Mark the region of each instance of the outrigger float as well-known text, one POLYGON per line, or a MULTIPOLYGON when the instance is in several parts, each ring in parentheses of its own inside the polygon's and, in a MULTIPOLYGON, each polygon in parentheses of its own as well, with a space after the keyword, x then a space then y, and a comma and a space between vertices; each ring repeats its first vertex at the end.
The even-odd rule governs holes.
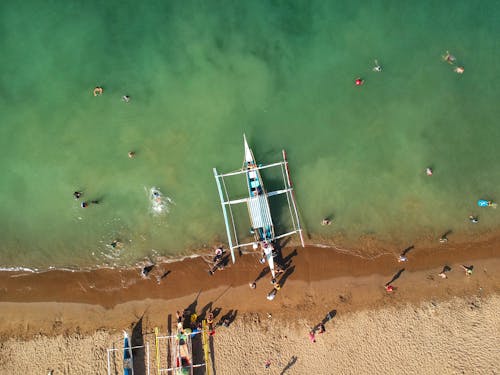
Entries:
POLYGON ((221 203, 226 229, 229 246, 233 264, 235 260, 234 250, 243 247, 251 247, 255 250, 260 246, 270 268, 273 278, 275 278, 273 247, 272 243, 278 239, 299 233, 302 247, 305 246, 289 171, 285 150, 282 150, 283 161, 265 165, 258 165, 244 135, 244 160, 242 169, 234 172, 219 174, 216 168, 213 168, 221 203), (287 199, 293 229, 285 233, 277 234, 274 227, 269 204, 269 197, 285 194, 287 199), (240 243, 237 234, 233 212, 231 206, 246 202, 251 223, 251 229, 255 238, 255 242, 240 243), (224 178, 242 174, 246 175, 248 191, 248 197, 230 200, 224 178), (281 168, 283 180, 283 188, 272 192, 266 192, 260 171, 269 168, 281 168))

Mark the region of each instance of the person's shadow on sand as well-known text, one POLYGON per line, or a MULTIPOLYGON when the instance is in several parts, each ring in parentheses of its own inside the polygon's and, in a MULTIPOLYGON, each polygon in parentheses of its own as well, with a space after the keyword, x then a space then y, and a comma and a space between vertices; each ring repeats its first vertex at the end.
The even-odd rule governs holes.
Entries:
POLYGON ((230 309, 226 314, 222 316, 218 324, 226 327, 230 327, 228 326, 233 323, 236 318, 238 311, 239 310, 234 310, 230 309))
POLYGON ((287 268, 285 272, 281 278, 279 282, 281 288, 282 287, 283 287, 286 281, 290 275, 294 272, 295 268, 295 266, 290 266, 292 267, 287 268))
POLYGON ((405 268, 404 268, 402 269, 401 269, 394 275, 390 281, 385 284, 386 286, 390 284, 399 278, 401 275, 405 270, 405 268))
POLYGON ((280 374, 280 375, 284 375, 297 361, 298 356, 293 355, 287 364, 283 369, 280 374))

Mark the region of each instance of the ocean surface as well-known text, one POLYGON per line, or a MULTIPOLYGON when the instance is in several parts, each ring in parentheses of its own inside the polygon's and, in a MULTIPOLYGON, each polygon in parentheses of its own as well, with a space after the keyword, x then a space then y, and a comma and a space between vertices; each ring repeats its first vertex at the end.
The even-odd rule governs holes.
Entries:
MULTIPOLYGON (((242 167, 244 133, 259 163, 280 161, 282 148, 287 151, 301 218, 310 242, 337 236, 354 241, 368 235, 384 240, 404 243, 420 236, 437 235, 450 228, 472 235, 500 227, 500 210, 477 208, 477 198, 500 200, 499 104, 500 72, 500 1, 438 1, 141 1, 4 1, 0 5, 0 148, 0 267, 89 267, 107 265, 127 266, 150 257, 185 255, 227 240, 212 167, 224 173, 242 167), (161 215, 153 212, 149 190, 156 186, 169 202, 161 215), (441 59, 448 49, 457 59, 452 66, 441 59), (468 222, 469 214, 480 214, 477 226, 468 222), (333 225, 321 227, 322 218, 333 217, 333 225), (104 88, 103 96, 93 97, 95 85, 104 88), (462 76, 452 71, 457 65, 466 68, 462 76), (81 201, 99 200, 82 210, 81 201), (423 173, 429 165, 435 172, 431 178, 423 173), (83 191, 81 200, 73 199, 73 191, 83 191), (356 87, 353 80, 362 77, 364 85, 356 87), (382 72, 374 72, 375 60, 382 66, 382 72), (111 247, 112 240, 119 240, 123 246, 111 247), (121 100, 123 95, 131 96, 129 104, 121 100)), ((274 220, 281 229, 289 225, 286 203, 273 205, 274 220)), ((244 208, 237 213, 239 234, 249 233, 244 208)), ((237 198, 245 191, 244 180, 234 184, 237 198)), ((273 189, 279 180, 267 175, 273 189)))

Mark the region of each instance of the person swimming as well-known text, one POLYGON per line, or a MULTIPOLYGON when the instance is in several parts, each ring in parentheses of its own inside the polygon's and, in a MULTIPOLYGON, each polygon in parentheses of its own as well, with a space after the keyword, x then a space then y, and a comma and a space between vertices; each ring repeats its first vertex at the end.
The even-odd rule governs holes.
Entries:
POLYGON ((374 61, 375 65, 372 70, 376 72, 380 72, 382 71, 382 67, 379 65, 378 60, 376 60, 374 61))
POLYGON ((464 72, 464 67, 462 66, 456 66, 458 67, 454 68, 454 72, 458 74, 463 74, 464 72))
POLYGON ((358 86, 362 86, 364 84, 364 80, 361 78, 359 77, 355 79, 355 85, 358 86))
POLYGON ((103 88, 99 86, 96 86, 93 91, 93 95, 95 96, 99 96, 103 94, 103 88))
POLYGON ((432 168, 428 167, 427 167, 425 171, 425 172, 427 176, 431 176, 433 175, 433 171, 432 168))
POLYGON ((128 95, 124 95, 123 97, 122 95, 122 99, 125 103, 129 103, 131 99, 132 98, 128 95))
POLYGON ((449 63, 449 64, 453 64, 456 60, 456 57, 449 53, 451 52, 448 51, 447 50, 445 55, 443 55, 443 60, 449 63))
POLYGON ((82 197, 83 193, 79 191, 75 191, 73 194, 73 197, 76 199, 78 199, 82 197))
POLYGON ((129 151, 128 153, 128 157, 130 158, 134 158, 136 154, 134 151, 129 151))

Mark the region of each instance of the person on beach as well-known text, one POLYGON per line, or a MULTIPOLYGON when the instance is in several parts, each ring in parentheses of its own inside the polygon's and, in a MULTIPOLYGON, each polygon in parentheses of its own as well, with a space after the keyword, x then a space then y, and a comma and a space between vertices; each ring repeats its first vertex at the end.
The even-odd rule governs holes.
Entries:
POLYGON ((425 172, 427 176, 431 176, 433 175, 433 171, 431 167, 427 167, 425 171, 425 172))
POLYGON ((275 274, 278 275, 284 273, 285 271, 282 265, 276 262, 275 265, 275 274))
POLYGON ((278 291, 276 288, 272 288, 274 289, 268 294, 266 298, 271 301, 274 300, 275 297, 278 291))
POLYGON ((220 247, 215 250, 215 255, 213 259, 213 262, 218 262, 222 257, 224 252, 222 248, 221 249, 220 247))
POLYGON ((448 278, 447 277, 446 273, 452 270, 451 269, 449 266, 445 265, 443 268, 443 270, 437 275, 444 279, 448 278))
POLYGON ((254 281, 253 283, 249 283, 250 288, 252 289, 256 289, 256 284, 254 281))
POLYGON ((324 218, 321 223, 322 226, 330 225, 331 223, 331 219, 329 218, 324 218))
POLYGON ((362 86, 364 84, 364 80, 361 78, 359 77, 355 79, 355 85, 358 86, 362 86))
POLYGON ((76 199, 78 199, 82 197, 83 193, 79 191, 75 191, 73 194, 73 197, 76 199))
POLYGON ((114 248, 120 248, 122 247, 122 243, 118 240, 116 239, 111 242, 110 246, 114 248))
POLYGON ((445 55, 442 56, 443 60, 449 63, 449 64, 453 64, 456 60, 455 56, 454 56, 448 51, 446 51, 445 55))
POLYGON ((99 86, 96 86, 93 91, 93 95, 96 97, 97 96, 101 96, 103 93, 103 88, 99 86))
POLYGON ((448 242, 448 238, 447 238, 446 234, 444 234, 440 237, 439 242, 442 243, 446 243, 448 242))
POLYGON ((459 74, 463 74, 464 72, 464 68, 463 66, 459 66, 455 68, 454 71, 455 73, 459 74))
POLYGON ((224 261, 223 256, 224 252, 222 248, 217 248, 215 252, 215 255, 213 259, 214 265, 208 272, 211 276, 212 275, 214 274, 216 270, 223 270, 224 268, 224 261))
POLYGON ((153 269, 155 265, 153 264, 149 264, 151 265, 145 266, 143 267, 141 271, 141 277, 144 278, 148 278, 148 275, 152 269, 153 269))
POLYGON ((265 363, 265 368, 268 369, 270 368, 271 364, 271 363, 270 359, 267 359, 265 363))
POLYGON ((385 286, 386 293, 387 292, 389 293, 394 291, 394 287, 390 284, 386 285, 385 286))
POLYGON ((472 265, 470 266, 461 265, 461 268, 464 269, 466 276, 471 276, 473 272, 473 267, 472 265))
POLYGON ((310 341, 312 342, 310 343, 315 343, 316 341, 315 335, 315 331, 313 330, 310 331, 308 336, 310 341))
POLYGON ((478 223, 479 221, 479 220, 478 216, 470 215, 469 217, 469 221, 472 223, 478 223))
POLYGON ((318 334, 321 334, 325 332, 326 331, 325 327, 323 323, 320 323, 318 327, 318 334))
POLYGON ((280 290, 281 289, 280 285, 277 281, 276 279, 272 279, 272 281, 271 281, 273 285, 273 286, 276 290, 280 290))
POLYGON ((177 325, 177 327, 180 331, 183 327, 184 313, 179 312, 181 311, 176 311, 177 325))
POLYGON ((372 70, 375 72, 380 72, 382 71, 382 67, 379 65, 378 60, 376 60, 374 61, 375 65, 372 70))
POLYGON ((401 254, 400 256, 399 254, 398 261, 399 262, 406 262, 408 259, 405 255, 401 254))

